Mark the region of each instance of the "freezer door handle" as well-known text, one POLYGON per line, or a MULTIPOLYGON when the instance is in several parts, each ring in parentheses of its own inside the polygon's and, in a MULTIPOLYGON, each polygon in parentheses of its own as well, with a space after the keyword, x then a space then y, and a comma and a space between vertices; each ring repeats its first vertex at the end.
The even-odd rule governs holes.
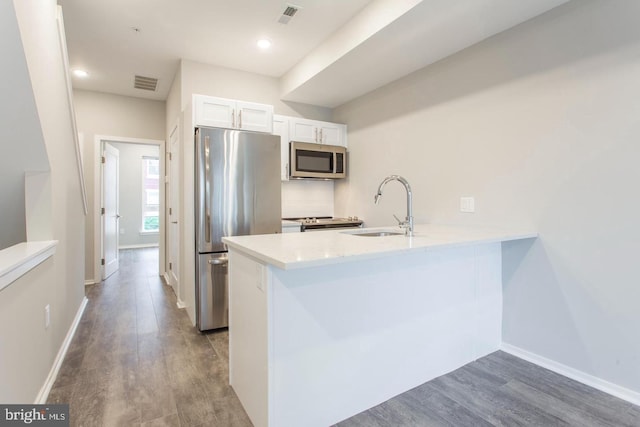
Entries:
POLYGON ((228 258, 217 258, 213 259, 209 259, 208 262, 209 264, 214 265, 224 265, 228 263, 228 258))

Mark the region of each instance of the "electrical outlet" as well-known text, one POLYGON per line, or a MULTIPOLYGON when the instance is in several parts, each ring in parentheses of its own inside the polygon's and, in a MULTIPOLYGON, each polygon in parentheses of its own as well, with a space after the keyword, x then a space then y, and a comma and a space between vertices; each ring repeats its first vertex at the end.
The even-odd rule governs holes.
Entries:
POLYGON ((120 235, 124 235, 125 233, 125 229, 122 227, 121 226, 119 230, 120 234, 120 235))
POLYGON ((48 328, 50 325, 50 306, 48 303, 45 307, 45 328, 48 328))
POLYGON ((471 213, 475 212, 475 202, 474 197, 461 197, 460 200, 460 211, 466 213, 471 213))

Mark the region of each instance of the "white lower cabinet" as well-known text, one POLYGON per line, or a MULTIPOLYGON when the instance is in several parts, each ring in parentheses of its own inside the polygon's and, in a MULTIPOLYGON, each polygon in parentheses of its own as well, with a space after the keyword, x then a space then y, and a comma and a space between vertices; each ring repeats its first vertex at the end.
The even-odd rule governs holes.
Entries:
POLYGON ((282 233, 286 233, 301 232, 301 223, 297 221, 283 220, 282 223, 282 233))

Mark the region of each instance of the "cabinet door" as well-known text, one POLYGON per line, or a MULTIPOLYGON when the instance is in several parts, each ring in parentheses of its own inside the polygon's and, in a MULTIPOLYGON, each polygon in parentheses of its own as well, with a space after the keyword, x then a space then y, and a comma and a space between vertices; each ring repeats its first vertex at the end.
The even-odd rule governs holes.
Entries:
POLYGON ((346 125, 324 122, 319 122, 318 127, 319 142, 323 144, 335 145, 340 146, 346 146, 346 125))
POLYGON ((236 127, 240 129, 260 132, 273 133, 273 106, 269 105, 254 103, 239 101, 236 102, 237 108, 236 127))
POLYGON ((289 122, 286 117, 278 115, 274 115, 273 120, 273 134, 281 136, 281 181, 288 181, 289 179, 289 122))
POLYGON ((204 96, 194 96, 195 112, 195 126, 205 126, 227 128, 231 128, 235 127, 235 117, 236 101, 228 99, 204 96))
POLYGON ((318 137, 318 133, 317 122, 312 120, 295 118, 291 118, 289 128, 289 137, 290 141, 295 141, 313 143, 319 143, 318 137))

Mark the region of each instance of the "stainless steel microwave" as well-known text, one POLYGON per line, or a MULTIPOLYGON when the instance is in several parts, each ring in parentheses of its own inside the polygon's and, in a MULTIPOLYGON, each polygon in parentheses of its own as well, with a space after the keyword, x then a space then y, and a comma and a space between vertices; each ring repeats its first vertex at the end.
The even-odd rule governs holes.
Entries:
POLYGON ((346 148, 341 146, 308 143, 292 141, 290 144, 290 170, 289 177, 294 178, 337 179, 346 177, 346 148))

